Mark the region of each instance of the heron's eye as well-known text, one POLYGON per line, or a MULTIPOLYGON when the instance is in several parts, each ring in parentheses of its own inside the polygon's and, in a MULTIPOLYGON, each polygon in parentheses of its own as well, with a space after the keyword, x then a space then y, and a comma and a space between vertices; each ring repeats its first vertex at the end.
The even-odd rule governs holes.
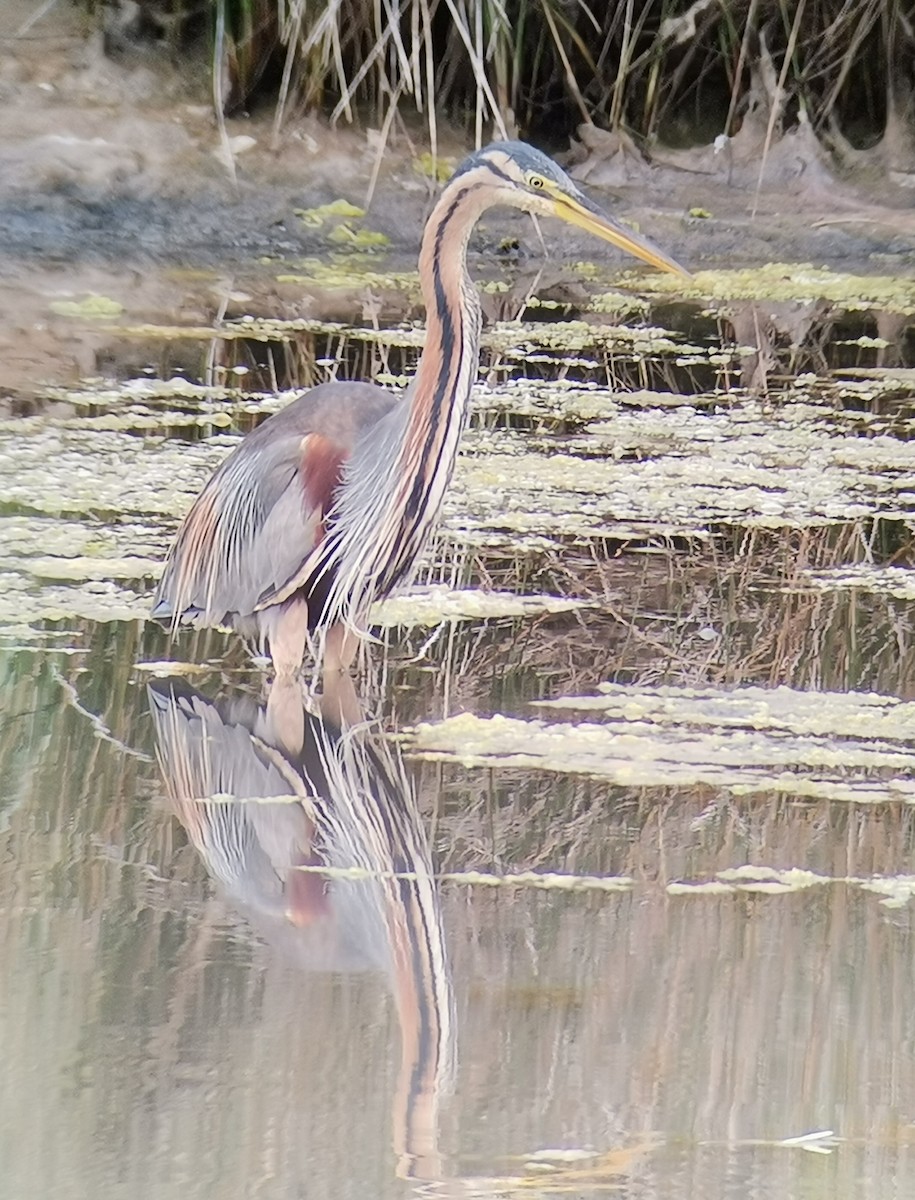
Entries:
POLYGON ((545 184, 545 180, 541 176, 532 174, 528 178, 528 183, 530 187, 536 190, 540 190, 544 188, 545 184))

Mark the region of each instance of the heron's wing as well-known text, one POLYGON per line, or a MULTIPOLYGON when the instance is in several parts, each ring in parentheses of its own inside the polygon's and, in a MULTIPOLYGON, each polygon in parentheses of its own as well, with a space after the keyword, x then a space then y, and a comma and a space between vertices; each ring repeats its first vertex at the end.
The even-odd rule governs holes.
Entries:
POLYGON ((324 519, 355 437, 394 402, 390 394, 364 384, 338 384, 312 389, 259 427, 228 457, 204 487, 180 529, 156 595, 153 617, 178 621, 199 621, 205 624, 232 623, 233 617, 253 614, 261 596, 282 586, 297 572, 324 535, 324 519))
POLYGON ((202 490, 180 529, 157 594, 153 615, 181 620, 200 619, 209 624, 230 620, 233 614, 250 614, 264 589, 286 581, 323 535, 323 512, 331 497, 346 450, 320 435, 294 432, 251 446, 246 440, 221 466, 202 490))
POLYGON ((306 886, 321 877, 293 869, 300 865, 309 865, 313 827, 301 802, 294 799, 305 791, 298 771, 270 746, 256 738, 244 722, 235 723, 221 708, 179 680, 155 680, 147 689, 156 731, 157 753, 173 808, 211 874, 237 899, 265 914, 281 916, 290 911, 297 923, 306 924, 320 909, 321 896, 312 896, 306 886), (300 874, 307 882, 291 900, 286 895, 289 877, 296 885, 300 874))

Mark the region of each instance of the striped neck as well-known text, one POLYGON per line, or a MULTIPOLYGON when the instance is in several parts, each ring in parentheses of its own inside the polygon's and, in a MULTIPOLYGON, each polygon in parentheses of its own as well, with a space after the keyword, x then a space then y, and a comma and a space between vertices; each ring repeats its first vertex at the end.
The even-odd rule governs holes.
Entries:
POLYGON ((425 227, 419 262, 427 320, 425 345, 409 395, 409 405, 400 457, 402 486, 397 501, 403 505, 404 521, 403 558, 388 586, 395 584, 412 567, 437 519, 454 469, 462 433, 469 415, 471 391, 479 370, 481 318, 480 301, 466 268, 467 244, 472 228, 487 205, 485 186, 470 173, 455 179, 441 196, 425 227))
POLYGON ((449 183, 430 216, 424 233, 419 263, 427 314, 426 344, 404 404, 396 406, 358 447, 347 467, 347 482, 338 497, 331 536, 321 548, 323 568, 334 575, 322 615, 324 624, 340 620, 358 629, 366 618, 372 602, 408 580, 436 522, 455 466, 461 436, 468 417, 471 389, 478 373, 481 313, 478 297, 466 270, 466 247, 473 224, 494 199, 485 169, 464 172, 449 183))
POLYGON ((470 366, 473 384, 479 364, 480 308, 478 297, 466 270, 466 250, 471 231, 487 204, 479 197, 486 194, 482 184, 473 180, 472 176, 461 176, 446 189, 433 211, 425 228, 419 260, 419 270, 427 316, 426 348, 419 361, 412 396, 410 430, 419 435, 437 432, 437 425, 448 410, 466 403, 468 397, 458 386, 470 366))

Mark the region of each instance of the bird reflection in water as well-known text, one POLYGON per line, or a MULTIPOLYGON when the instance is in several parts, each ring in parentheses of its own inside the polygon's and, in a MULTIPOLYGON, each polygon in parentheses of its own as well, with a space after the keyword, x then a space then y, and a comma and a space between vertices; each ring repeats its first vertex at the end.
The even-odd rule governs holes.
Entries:
POLYGON ((266 706, 243 694, 215 703, 177 679, 158 680, 148 686, 160 764, 172 806, 211 875, 267 941, 308 970, 380 970, 388 976, 401 1030, 401 1060, 393 1109, 393 1139, 399 1176, 427 1180, 444 1176, 437 1135, 439 1101, 450 1086, 453 1061, 453 1003, 437 887, 413 788, 401 758, 363 717, 351 678, 339 674, 321 697, 304 704, 302 689, 294 682, 275 683, 266 706))

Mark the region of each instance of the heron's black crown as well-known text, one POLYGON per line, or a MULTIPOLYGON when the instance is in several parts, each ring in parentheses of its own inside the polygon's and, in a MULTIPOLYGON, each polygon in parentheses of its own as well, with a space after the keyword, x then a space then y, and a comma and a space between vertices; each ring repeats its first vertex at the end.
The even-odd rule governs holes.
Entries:
POLYGON ((455 179, 478 166, 487 165, 487 161, 493 152, 499 152, 511 158, 522 171, 536 173, 554 182, 565 190, 577 193, 577 187, 564 171, 546 155, 532 146, 522 141, 512 140, 491 143, 467 157, 456 170, 452 178, 455 179))

